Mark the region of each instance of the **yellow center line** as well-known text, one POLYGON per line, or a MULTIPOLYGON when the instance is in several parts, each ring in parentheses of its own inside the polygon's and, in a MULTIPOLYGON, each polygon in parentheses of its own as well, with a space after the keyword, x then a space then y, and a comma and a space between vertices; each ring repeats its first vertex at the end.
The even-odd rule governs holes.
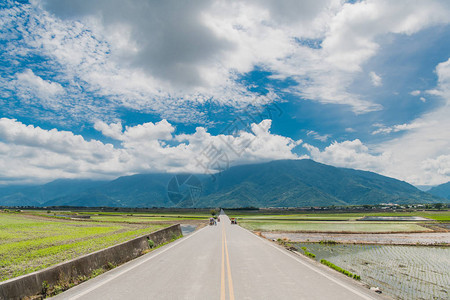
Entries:
POLYGON ((227 264, 228 285, 229 289, 229 296, 230 300, 234 300, 234 292, 232 279, 230 266, 228 250, 225 231, 224 230, 225 248, 227 264))
MULTIPOLYGON (((225 300, 225 268, 224 257, 225 253, 224 248, 225 243, 224 238, 224 230, 222 230, 222 255, 221 274, 221 295, 220 299, 223 300, 225 300)), ((222 227, 223 229, 223 224, 222 227)))

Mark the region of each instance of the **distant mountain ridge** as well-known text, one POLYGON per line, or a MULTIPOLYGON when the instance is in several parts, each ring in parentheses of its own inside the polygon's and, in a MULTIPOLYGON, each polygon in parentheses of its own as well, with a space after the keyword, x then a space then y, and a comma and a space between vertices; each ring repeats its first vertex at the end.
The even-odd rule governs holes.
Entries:
POLYGON ((450 182, 449 182, 442 184, 432 188, 427 192, 429 193, 436 196, 448 199, 450 199, 450 182))
MULTIPOLYGON (((193 194, 186 187, 174 185, 174 174, 140 174, 120 177, 111 181, 75 180, 58 180, 39 186, 21 186, 0 188, 0 205, 9 206, 80 206, 97 207, 101 206, 122 207, 246 207, 295 207, 392 203, 404 204, 445 202, 445 199, 421 191, 408 183, 370 172, 344 168, 338 168, 308 160, 280 160, 264 163, 235 166, 212 177, 207 175, 194 175, 202 191, 186 201, 179 201, 169 195, 167 191, 169 182, 171 182, 169 189, 180 188, 180 193, 193 194)), ((186 174, 184 177, 176 177, 175 184, 182 178, 187 178, 186 174)), ((199 187, 193 187, 198 191, 199 187)))

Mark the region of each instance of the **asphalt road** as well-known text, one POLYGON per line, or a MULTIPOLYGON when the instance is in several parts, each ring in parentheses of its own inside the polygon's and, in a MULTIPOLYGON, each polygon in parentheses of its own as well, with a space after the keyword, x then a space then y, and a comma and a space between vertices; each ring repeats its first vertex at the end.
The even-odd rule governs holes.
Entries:
POLYGON ((350 279, 321 265, 317 266, 308 259, 292 253, 236 225, 230 225, 229 218, 223 215, 217 226, 209 226, 166 246, 156 250, 56 296, 55 299, 219 299, 376 299, 380 299, 379 295, 367 289, 350 279))

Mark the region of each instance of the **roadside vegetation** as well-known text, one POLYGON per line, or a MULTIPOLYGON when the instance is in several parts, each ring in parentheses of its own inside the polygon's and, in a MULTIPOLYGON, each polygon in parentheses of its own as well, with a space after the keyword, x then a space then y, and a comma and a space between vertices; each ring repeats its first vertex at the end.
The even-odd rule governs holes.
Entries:
POLYGON ((347 276, 357 280, 360 280, 360 276, 352 273, 338 266, 337 266, 330 262, 324 259, 321 259, 321 263, 341 273, 342 273, 347 276))
POLYGON ((305 255, 309 257, 314 259, 316 256, 316 255, 308 251, 306 247, 301 247, 301 248, 304 252, 305 255))
POLYGON ((81 275, 77 277, 66 279, 61 279, 54 285, 50 285, 45 280, 42 284, 42 290, 40 295, 37 296, 44 298, 51 297, 59 294, 83 282, 96 277, 106 272, 115 268, 116 266, 110 263, 103 267, 93 270, 90 275, 84 276, 86 275, 81 275))

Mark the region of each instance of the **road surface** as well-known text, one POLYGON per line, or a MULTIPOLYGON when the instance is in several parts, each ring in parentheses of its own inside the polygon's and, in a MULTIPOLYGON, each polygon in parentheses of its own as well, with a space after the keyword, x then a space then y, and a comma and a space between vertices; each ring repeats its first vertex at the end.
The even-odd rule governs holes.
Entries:
POLYGON ((292 253, 236 225, 231 225, 227 216, 221 215, 221 222, 216 226, 209 226, 199 230, 186 237, 143 256, 58 295, 54 299, 221 299, 359 299, 380 299, 379 295, 363 287, 352 280, 322 266, 317 266, 308 259, 292 253))

